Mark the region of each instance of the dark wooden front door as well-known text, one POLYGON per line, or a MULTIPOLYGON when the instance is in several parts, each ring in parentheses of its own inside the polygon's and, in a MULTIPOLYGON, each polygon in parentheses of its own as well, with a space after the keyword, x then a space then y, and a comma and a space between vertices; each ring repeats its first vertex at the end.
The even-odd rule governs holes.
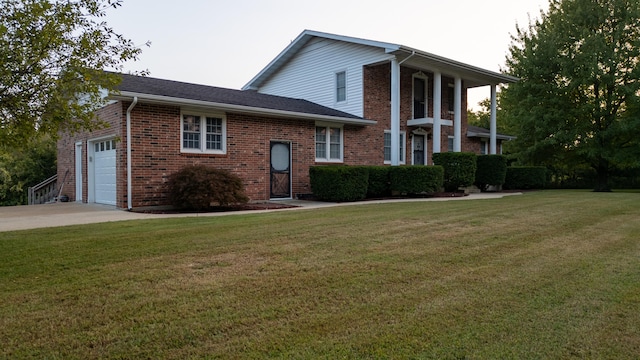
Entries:
POLYGON ((272 141, 270 147, 270 174, 270 198, 291 198, 291 173, 290 169, 291 165, 291 148, 290 143, 279 141, 272 141))

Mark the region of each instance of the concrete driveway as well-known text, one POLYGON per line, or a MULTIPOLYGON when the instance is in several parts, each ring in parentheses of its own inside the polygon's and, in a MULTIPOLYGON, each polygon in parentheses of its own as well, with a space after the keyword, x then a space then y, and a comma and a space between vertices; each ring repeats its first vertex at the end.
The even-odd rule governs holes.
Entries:
POLYGON ((226 212, 176 214, 149 214, 126 211, 112 206, 71 202, 26 206, 0 207, 0 232, 83 224, 130 220, 184 217, 221 216, 236 215, 250 213, 280 211, 287 211, 325 207, 383 203, 394 202, 413 202, 494 199, 512 195, 518 195, 522 193, 479 193, 463 197, 441 198, 399 199, 366 201, 362 202, 336 203, 295 200, 280 201, 298 207, 292 208, 269 210, 258 210, 226 212))

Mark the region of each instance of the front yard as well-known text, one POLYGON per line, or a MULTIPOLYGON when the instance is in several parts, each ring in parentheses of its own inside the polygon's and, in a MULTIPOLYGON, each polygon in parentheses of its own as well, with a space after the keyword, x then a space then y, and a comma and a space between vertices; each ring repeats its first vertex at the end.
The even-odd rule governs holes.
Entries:
POLYGON ((583 191, 542 191, 496 200, 371 204, 324 209, 216 217, 151 220, 0 233, 0 358, 321 358, 505 359, 582 358, 636 359, 640 350, 640 193, 595 193, 583 191))

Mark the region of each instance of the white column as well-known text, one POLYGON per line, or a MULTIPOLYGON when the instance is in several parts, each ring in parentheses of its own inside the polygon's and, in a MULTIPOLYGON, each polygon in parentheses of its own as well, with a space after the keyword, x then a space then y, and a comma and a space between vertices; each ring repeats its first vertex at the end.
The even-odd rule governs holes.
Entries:
POLYGON ((497 142, 496 138, 497 130, 496 118, 497 106, 497 92, 496 94, 497 85, 491 85, 491 99, 490 122, 490 154, 497 154, 497 142))
POLYGON ((441 153, 441 108, 442 98, 441 73, 438 71, 434 71, 434 86, 433 109, 433 153, 441 153))
POLYGON ((461 145, 462 109, 462 81, 460 77, 456 76, 454 86, 454 148, 454 152, 462 152, 461 145))
POLYGON ((396 166, 400 164, 400 66, 396 58, 391 60, 391 165, 396 166))

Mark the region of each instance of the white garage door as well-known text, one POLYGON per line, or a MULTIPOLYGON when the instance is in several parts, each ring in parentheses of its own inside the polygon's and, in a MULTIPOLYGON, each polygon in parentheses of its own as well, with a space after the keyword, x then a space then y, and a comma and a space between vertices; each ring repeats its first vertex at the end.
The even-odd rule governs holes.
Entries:
POLYGON ((107 140, 94 143, 94 157, 95 161, 94 166, 94 176, 95 202, 103 204, 116 205, 116 159, 115 140, 107 140))

